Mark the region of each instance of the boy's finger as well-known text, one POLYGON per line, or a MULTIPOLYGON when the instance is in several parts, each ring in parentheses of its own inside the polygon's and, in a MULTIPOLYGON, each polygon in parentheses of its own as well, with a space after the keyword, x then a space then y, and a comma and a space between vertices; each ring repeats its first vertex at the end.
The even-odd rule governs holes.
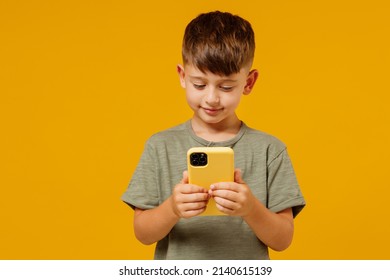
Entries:
MULTIPOLYGON (((236 202, 238 198, 237 197, 237 193, 233 191, 221 190, 216 190, 211 194, 213 194, 213 198, 217 201, 217 198, 226 200, 232 202, 236 202)), ((224 205, 223 205, 223 206, 227 207, 224 205)), ((227 208, 229 208, 228 206, 227 208)))
POLYGON ((207 204, 209 198, 207 193, 192 193, 190 194, 182 195, 178 200, 183 203, 203 203, 207 204))
POLYGON ((181 187, 180 192, 184 194, 199 193, 207 193, 209 192, 205 189, 201 187, 195 185, 185 184, 181 187))
POLYGON ((215 200, 216 204, 223 207, 224 208, 229 210, 233 210, 235 207, 235 202, 230 200, 218 197, 216 197, 215 200))
POLYGON ((210 190, 212 191, 219 190, 230 190, 236 192, 238 191, 237 186, 233 183, 225 182, 221 182, 223 183, 217 183, 210 186, 210 190))
POLYGON ((183 218, 189 218, 200 215, 201 213, 205 211, 206 207, 203 208, 195 210, 191 210, 185 211, 184 216, 183 214, 183 218))

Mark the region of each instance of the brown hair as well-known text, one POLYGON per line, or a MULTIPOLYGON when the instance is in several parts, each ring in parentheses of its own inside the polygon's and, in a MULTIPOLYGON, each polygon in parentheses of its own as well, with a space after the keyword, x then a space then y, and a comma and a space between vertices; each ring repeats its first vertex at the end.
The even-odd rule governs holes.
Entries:
POLYGON ((227 76, 240 71, 244 66, 251 65, 253 61, 255 46, 254 33, 249 22, 239 16, 224 12, 217 11, 208 13, 201 14, 190 22, 185 29, 182 48, 183 64, 191 64, 203 72, 209 71, 215 74, 222 74, 227 76))

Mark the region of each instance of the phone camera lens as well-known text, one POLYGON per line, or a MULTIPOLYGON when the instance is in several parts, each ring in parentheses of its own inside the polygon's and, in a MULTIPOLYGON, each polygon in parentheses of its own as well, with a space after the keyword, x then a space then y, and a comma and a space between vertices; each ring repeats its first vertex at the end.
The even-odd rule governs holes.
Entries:
POLYGON ((190 156, 190 161, 191 165, 196 166, 203 166, 207 165, 207 154, 203 153, 192 153, 190 156))
POLYGON ((190 156, 192 160, 196 160, 199 159, 199 154, 197 153, 192 153, 190 156))

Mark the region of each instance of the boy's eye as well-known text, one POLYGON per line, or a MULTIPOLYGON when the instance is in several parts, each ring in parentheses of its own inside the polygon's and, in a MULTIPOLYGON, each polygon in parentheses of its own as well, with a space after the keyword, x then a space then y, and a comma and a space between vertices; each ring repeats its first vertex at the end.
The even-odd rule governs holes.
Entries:
POLYGON ((221 86, 221 88, 220 86, 221 90, 226 91, 231 91, 233 88, 233 86, 221 86))
POLYGON ((195 84, 194 82, 193 86, 197 89, 201 89, 205 88, 205 85, 203 84, 195 84))

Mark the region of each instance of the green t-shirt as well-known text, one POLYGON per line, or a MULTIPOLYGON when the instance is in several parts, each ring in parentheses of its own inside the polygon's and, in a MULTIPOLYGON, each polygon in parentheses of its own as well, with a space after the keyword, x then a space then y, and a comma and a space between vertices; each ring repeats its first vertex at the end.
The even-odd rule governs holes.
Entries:
MULTIPOLYGON (((221 142, 211 142, 199 137, 193 132, 190 121, 153 135, 147 142, 143 153, 126 192, 122 195, 122 200, 134 208, 149 209, 157 207, 171 195, 173 187, 180 182, 184 170, 187 170, 186 154, 189 148, 205 146, 224 146, 233 148, 235 156, 235 168, 241 169, 244 182, 250 187, 253 193, 270 211, 278 212, 291 207, 295 216, 304 208, 305 202, 296 179, 295 174, 284 144, 274 137, 265 133, 249 128, 243 123, 237 135, 229 140, 221 142)), ((167 236, 156 244, 155 259, 269 259, 268 248, 256 236, 251 229, 241 217, 223 216, 198 216, 188 219, 180 219, 167 236)))

